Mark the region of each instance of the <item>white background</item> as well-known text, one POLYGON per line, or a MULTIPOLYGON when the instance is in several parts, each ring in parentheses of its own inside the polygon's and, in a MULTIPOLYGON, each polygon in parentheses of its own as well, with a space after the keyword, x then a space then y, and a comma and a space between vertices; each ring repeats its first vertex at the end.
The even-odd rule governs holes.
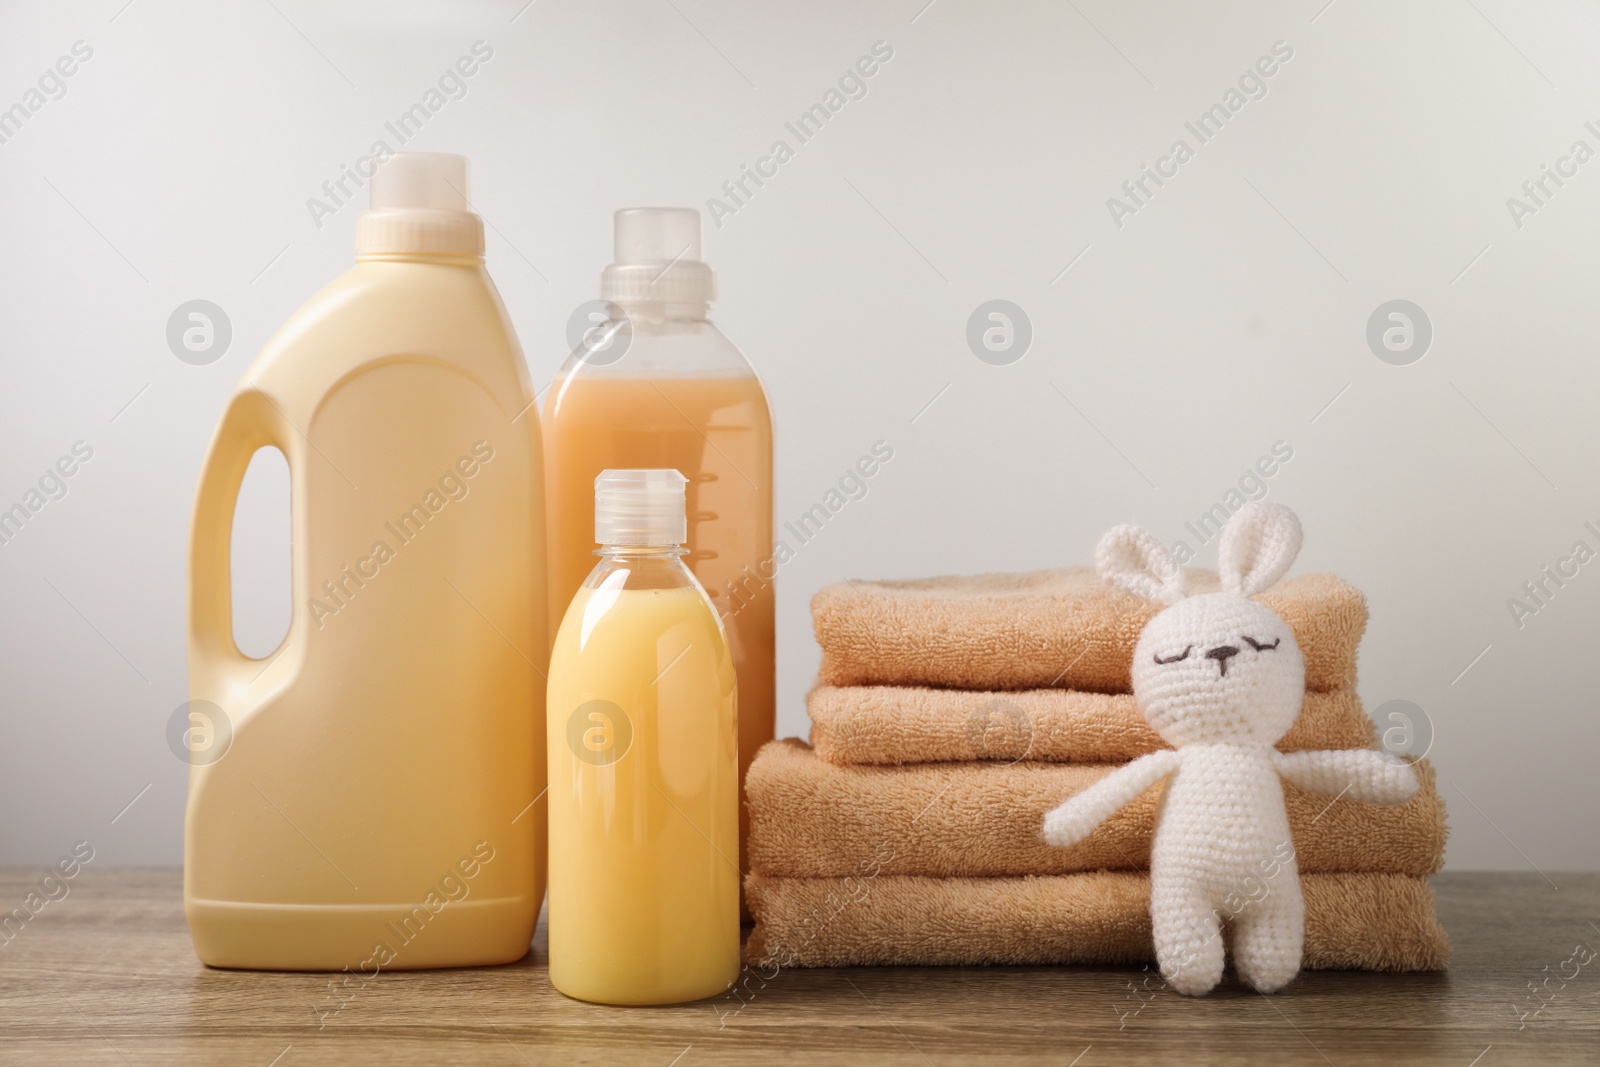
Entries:
MULTIPOLYGON (((541 389, 562 360, 567 314, 595 294, 618 206, 704 203, 757 157, 879 39, 895 54, 838 116, 705 243, 722 288, 714 316, 763 374, 778 422, 778 520, 798 517, 880 438, 896 456, 780 575, 780 735, 806 732, 802 698, 817 663, 806 601, 826 581, 1081 564, 1108 525, 1136 520, 1170 543, 1280 439, 1295 453, 1268 485, 1301 515, 1308 535, 1299 569, 1337 570, 1369 595, 1373 618, 1360 660, 1366 707, 1405 698, 1425 709, 1452 825, 1451 868, 1600 869, 1595 674, 1600 562, 1590 563, 1519 629, 1506 602, 1600 522, 1594 343, 1600 160, 1591 161, 1518 228, 1505 202, 1600 121, 1600 17, 1590 5, 1486 0, 1184 4, 902 2, 781 7, 698 0, 595 6, 558 1, 422 5, 108 1, 7 6, 0 18, 0 107, 10 107, 79 39, 94 55, 0 152, 0 507, 10 507, 80 438, 95 455, 0 553, 1 863, 46 863, 88 838, 104 863, 180 863, 185 772, 163 735, 185 693, 183 622, 187 523, 200 461, 226 397, 274 327, 351 263, 356 204, 316 227, 305 203, 481 39, 494 55, 408 147, 468 153, 476 205, 490 224, 487 255, 541 389), (1159 156, 1280 39, 1294 58, 1135 215, 1114 224, 1106 200, 1159 156), (968 314, 994 297, 1015 301, 1033 322, 1032 349, 1009 367, 980 363, 964 341, 968 314), (164 340, 172 309, 197 297, 222 305, 235 330, 227 355, 210 367, 181 364, 164 340), (1425 358, 1406 367, 1380 363, 1364 340, 1368 315, 1394 297, 1418 302, 1435 330, 1425 358)), ((263 577, 240 595, 270 606, 276 594, 263 577)))

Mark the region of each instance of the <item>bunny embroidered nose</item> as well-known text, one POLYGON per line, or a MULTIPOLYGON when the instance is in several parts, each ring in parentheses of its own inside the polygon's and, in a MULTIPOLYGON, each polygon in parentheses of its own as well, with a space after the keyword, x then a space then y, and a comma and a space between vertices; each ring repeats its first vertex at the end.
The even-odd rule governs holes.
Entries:
POLYGON ((1221 675, 1225 677, 1229 659, 1239 654, 1240 648, 1234 645, 1220 645, 1209 650, 1206 654, 1206 658, 1218 660, 1221 675))

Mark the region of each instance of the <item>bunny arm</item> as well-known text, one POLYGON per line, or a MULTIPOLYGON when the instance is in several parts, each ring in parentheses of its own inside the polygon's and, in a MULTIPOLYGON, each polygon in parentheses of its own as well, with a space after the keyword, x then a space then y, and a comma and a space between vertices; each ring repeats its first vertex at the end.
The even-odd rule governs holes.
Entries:
POLYGON ((1044 816, 1043 834, 1049 844, 1060 847, 1070 846, 1084 839, 1116 811, 1130 803, 1151 786, 1177 769, 1181 760, 1178 751, 1167 749, 1145 755, 1119 768, 1070 798, 1044 816))
POLYGON ((1358 749, 1302 751, 1286 754, 1274 753, 1274 761, 1279 774, 1303 789, 1324 793, 1348 794, 1353 800, 1392 805, 1407 802, 1419 791, 1420 784, 1414 771, 1409 764, 1385 752, 1358 749))

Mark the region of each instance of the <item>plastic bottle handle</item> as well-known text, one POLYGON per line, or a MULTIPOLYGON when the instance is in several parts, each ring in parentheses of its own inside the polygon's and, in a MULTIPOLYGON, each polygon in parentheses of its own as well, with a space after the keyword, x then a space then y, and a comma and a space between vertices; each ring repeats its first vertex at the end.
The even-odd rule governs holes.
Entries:
POLYGON ((300 459, 296 435, 279 410, 255 387, 238 392, 226 410, 205 461, 195 501, 190 547, 189 599, 189 650, 194 679, 210 675, 209 693, 191 692, 191 696, 215 699, 228 695, 229 690, 246 686, 260 671, 257 661, 242 654, 234 640, 231 587, 231 540, 235 509, 243 478, 257 449, 276 446, 284 455, 291 472, 291 493, 297 484, 300 459))

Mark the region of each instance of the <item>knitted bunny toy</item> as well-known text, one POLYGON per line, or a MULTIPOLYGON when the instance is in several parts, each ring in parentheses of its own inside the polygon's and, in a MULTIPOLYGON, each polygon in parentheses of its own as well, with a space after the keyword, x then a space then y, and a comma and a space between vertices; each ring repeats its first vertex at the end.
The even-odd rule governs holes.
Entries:
POLYGON ((1251 598, 1282 578, 1300 549, 1302 533, 1297 517, 1286 507, 1258 502, 1243 506, 1221 533, 1219 558, 1223 592, 1189 596, 1184 573, 1150 534, 1133 526, 1114 527, 1099 542, 1095 562, 1101 576, 1122 590, 1166 607, 1145 626, 1136 645, 1131 673, 1135 701, 1145 719, 1172 748, 1146 755, 1113 772, 1044 816, 1044 838, 1054 846, 1071 846, 1158 781, 1169 779, 1158 811, 1151 856, 1151 912, 1155 952, 1164 979, 1181 993, 1198 996, 1214 988, 1224 971, 1223 921, 1232 920, 1234 965, 1242 979, 1264 993, 1279 990, 1295 977, 1301 964, 1305 912, 1279 775, 1305 789, 1390 805, 1407 801, 1420 787, 1409 764, 1375 750, 1278 752, 1273 746, 1297 720, 1304 695, 1304 660, 1293 634, 1283 618, 1251 598))

